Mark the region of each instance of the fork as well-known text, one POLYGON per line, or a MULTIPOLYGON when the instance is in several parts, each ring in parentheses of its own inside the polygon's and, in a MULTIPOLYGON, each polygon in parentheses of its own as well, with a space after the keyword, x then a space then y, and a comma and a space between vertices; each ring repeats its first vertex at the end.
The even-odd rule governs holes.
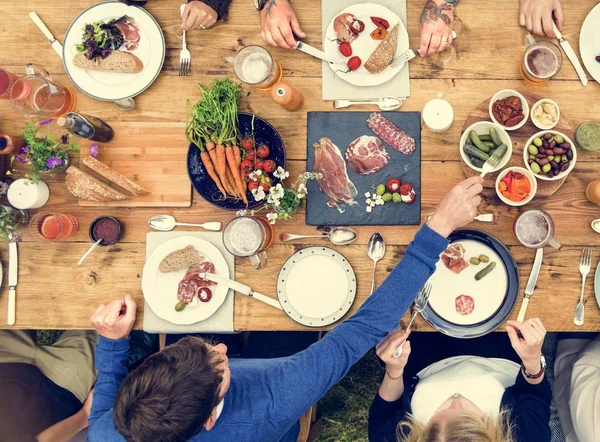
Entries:
MULTIPOLYGON (((419 53, 419 49, 409 49, 392 59, 391 64, 390 62, 390 67, 394 68, 403 64, 415 58, 419 53)), ((452 34, 454 40, 458 37, 456 33, 453 29, 452 34)))
POLYGON ((489 158, 484 164, 482 169, 483 169, 480 175, 482 179, 483 177, 484 179, 485 175, 493 171, 498 165, 500 161, 500 157, 498 157, 493 155, 489 157, 489 158))
POLYGON ((592 251, 590 247, 585 247, 583 251, 580 263, 579 270, 582 276, 582 286, 580 298, 575 310, 574 320, 573 321, 575 325, 580 326, 584 324, 584 312, 585 314, 584 299, 585 285, 587 277, 590 272, 591 268, 591 255, 592 251))
MULTIPOLYGON (((427 304, 431 293, 432 285, 428 281, 423 287, 414 302, 413 312, 410 319, 406 329, 404 333, 408 333, 417 315, 423 311, 427 304)), ((404 343, 400 345, 392 357, 401 357, 404 343)))
MULTIPOLYGON (((191 61, 191 54, 187 48, 186 39, 186 32, 184 29, 182 40, 182 48, 180 52, 180 67, 179 76, 187 76, 189 72, 191 61)), ((186 5, 182 4, 180 8, 180 15, 183 16, 184 10, 186 5)))

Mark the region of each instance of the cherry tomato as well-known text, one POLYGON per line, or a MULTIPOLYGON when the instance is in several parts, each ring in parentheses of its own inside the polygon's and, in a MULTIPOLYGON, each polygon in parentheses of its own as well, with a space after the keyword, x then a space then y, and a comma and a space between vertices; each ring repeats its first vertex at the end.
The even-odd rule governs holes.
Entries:
POLYGON ((264 166, 264 161, 260 158, 256 158, 255 161, 254 166, 255 170, 263 170, 264 166))
POLYGON ((242 161, 240 167, 241 167, 241 171, 245 174, 249 174, 250 173, 254 170, 254 162, 248 159, 244 159, 246 160, 242 161))
POLYGON ((251 149, 246 151, 245 150, 245 154, 244 159, 254 162, 256 155, 255 149, 251 149))
POLYGON ((350 57, 351 56, 353 51, 352 50, 351 44, 348 42, 344 42, 339 45, 339 49, 340 53, 346 57, 350 57))
POLYGON ((362 64, 362 60, 357 56, 354 56, 348 60, 347 64, 349 68, 353 71, 357 70, 361 65, 362 64))
POLYGON ((393 193, 398 191, 400 189, 401 183, 399 179, 395 178, 391 178, 387 181, 386 186, 389 192, 393 193))
POLYGON ((252 180, 248 183, 248 190, 251 191, 258 189, 260 183, 258 181, 252 180))
POLYGON ((270 152, 270 151, 269 147, 265 144, 262 144, 258 146, 257 151, 257 155, 261 157, 262 158, 266 158, 269 156, 270 152))
POLYGON ((264 162, 263 169, 266 173, 272 173, 276 170, 277 166, 274 160, 268 160, 264 162))
POLYGON ((413 190, 413 186, 409 183, 405 182, 406 183, 402 183, 399 187, 399 191, 401 194, 402 195, 407 195, 413 190))
POLYGON ((365 26, 364 21, 363 23, 361 20, 355 19, 349 27, 350 31, 355 34, 357 35, 361 33, 364 30, 365 26))
POLYGON ((242 147, 247 150, 252 149, 254 146, 255 141, 254 140, 251 136, 247 136, 242 139, 240 144, 241 144, 242 147))
POLYGON ((260 181, 259 186, 263 188, 264 193, 268 192, 271 187, 272 184, 270 179, 268 177, 262 176, 260 181))
POLYGON ((212 293, 210 289, 207 287, 201 287, 198 291, 198 297, 201 302, 205 302, 205 303, 210 301, 212 297, 212 293))

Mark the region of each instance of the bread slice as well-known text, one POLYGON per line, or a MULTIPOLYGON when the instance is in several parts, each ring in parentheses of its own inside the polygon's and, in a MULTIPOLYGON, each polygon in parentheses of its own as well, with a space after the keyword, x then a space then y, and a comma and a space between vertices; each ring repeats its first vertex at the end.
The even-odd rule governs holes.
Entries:
POLYGON ((129 197, 109 187, 93 177, 74 166, 70 166, 66 172, 65 184, 70 192, 76 197, 84 200, 100 202, 121 201, 129 197))
POLYGON ((147 194, 149 193, 140 186, 98 160, 90 156, 81 157, 81 162, 86 166, 96 173, 136 196, 147 194))
POLYGON ((110 72, 127 73, 138 73, 142 71, 144 67, 142 61, 137 57, 131 53, 123 51, 113 50, 105 59, 99 58, 91 60, 86 57, 84 52, 80 52, 75 55, 73 59, 73 63, 75 66, 85 70, 106 71, 110 72))
POLYGON ((159 265, 159 269, 161 273, 167 273, 185 270, 194 265, 198 265, 204 261, 204 259, 192 245, 191 245, 171 253, 164 258, 159 265))
POLYGON ((391 62, 396 52, 399 29, 399 24, 396 24, 388 33, 384 39, 370 56, 364 66, 371 73, 378 73, 384 70, 391 62))

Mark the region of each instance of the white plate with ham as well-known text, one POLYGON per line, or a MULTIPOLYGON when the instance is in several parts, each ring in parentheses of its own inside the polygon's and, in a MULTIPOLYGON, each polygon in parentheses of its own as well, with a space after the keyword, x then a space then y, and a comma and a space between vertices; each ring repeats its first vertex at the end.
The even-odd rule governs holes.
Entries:
POLYGON ((165 45, 164 36, 160 27, 154 18, 144 8, 129 6, 119 2, 105 2, 92 6, 81 13, 73 22, 68 29, 64 41, 63 54, 65 69, 71 79, 80 90, 95 99, 106 101, 117 101, 133 97, 143 92, 154 82, 161 70, 165 56, 165 45), (74 65, 74 57, 78 54, 77 45, 82 43, 83 31, 86 25, 101 21, 107 22, 112 19, 117 19, 125 15, 129 18, 128 23, 120 27, 125 41, 120 51, 127 51, 136 56, 143 65, 141 72, 135 73, 109 72, 83 69, 74 65))
POLYGON ((356 71, 349 68, 347 70, 341 69, 339 64, 329 66, 337 76, 356 86, 375 86, 383 84, 393 78, 405 65, 390 67, 388 61, 409 49, 409 38, 405 27, 399 16, 384 6, 372 3, 364 3, 350 6, 339 13, 329 25, 326 32, 326 37, 323 43, 323 51, 327 54, 339 54, 349 65, 354 67, 350 60, 354 57, 359 57, 362 62, 356 71), (385 40, 376 40, 370 35, 379 28, 385 27, 377 19, 382 18, 387 22, 385 32, 397 34, 389 43, 385 40), (365 65, 369 62, 369 58, 379 49, 378 55, 366 66, 379 65, 376 73, 368 71, 365 65), (351 54, 347 56, 347 46, 340 51, 340 43, 349 43, 351 48, 351 54), (387 43, 380 47, 383 41, 387 43), (394 30, 397 24, 399 29, 394 30), (379 22, 379 26, 374 23, 379 22))
POLYGON ((430 279, 432 290, 428 305, 423 313, 424 318, 433 326, 444 333, 457 337, 474 337, 483 335, 497 328, 511 312, 518 296, 519 290, 518 271, 515 262, 507 248, 494 237, 484 232, 464 229, 456 231, 450 238, 451 243, 441 256, 434 274, 430 279))
POLYGON ((227 262, 221 253, 215 246, 204 240, 194 237, 180 237, 168 241, 157 247, 144 266, 142 281, 142 288, 145 300, 156 315, 163 319, 175 324, 188 325, 207 319, 219 309, 225 300, 229 289, 225 286, 202 280, 197 277, 198 273, 208 271, 229 279, 229 270, 227 262), (198 259, 185 266, 181 270, 164 272, 160 268, 166 257, 191 246, 197 253, 198 259), (178 312, 175 307, 182 299, 188 304, 178 312))

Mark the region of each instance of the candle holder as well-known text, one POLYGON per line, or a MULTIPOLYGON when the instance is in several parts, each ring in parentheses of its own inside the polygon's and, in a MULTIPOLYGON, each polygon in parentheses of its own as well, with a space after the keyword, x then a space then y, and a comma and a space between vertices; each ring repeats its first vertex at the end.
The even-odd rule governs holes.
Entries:
POLYGON ((20 179, 13 182, 10 186, 7 195, 9 201, 12 206, 17 209, 38 209, 45 205, 49 198, 49 187, 41 180, 35 183, 27 179, 20 179))

